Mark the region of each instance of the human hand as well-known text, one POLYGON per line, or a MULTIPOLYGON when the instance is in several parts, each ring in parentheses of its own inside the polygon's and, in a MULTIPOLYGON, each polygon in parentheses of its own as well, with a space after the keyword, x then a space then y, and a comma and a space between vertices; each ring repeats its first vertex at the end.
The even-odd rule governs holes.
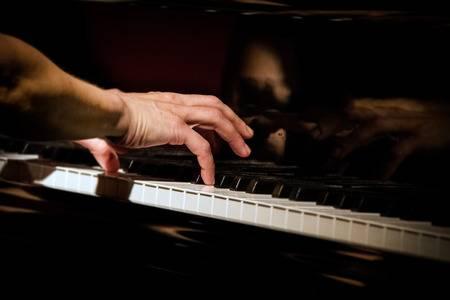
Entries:
POLYGON ((383 100, 367 98, 352 101, 345 113, 345 117, 355 125, 352 131, 345 135, 337 138, 338 144, 334 150, 333 155, 339 159, 343 159, 358 148, 369 144, 379 138, 387 135, 393 138, 395 142, 391 150, 391 159, 387 162, 387 166, 382 175, 383 179, 391 177, 404 159, 416 151, 428 149, 442 148, 450 145, 450 137, 448 133, 450 129, 450 107, 437 103, 426 103, 410 99, 391 99, 383 100))
POLYGON ((286 146, 289 132, 290 139, 303 135, 309 135, 314 136, 317 132, 317 124, 313 122, 303 121, 300 115, 293 113, 280 112, 275 110, 271 110, 245 117, 244 119, 255 131, 255 135, 251 142, 254 148, 256 148, 255 157, 259 159, 280 160, 284 158, 287 150, 286 146))
POLYGON ((78 143, 88 148, 96 158, 101 166, 110 171, 117 170, 119 165, 116 152, 118 148, 143 148, 165 144, 178 145, 186 145, 197 157, 201 170, 203 181, 207 184, 214 184, 214 163, 210 143, 193 128, 195 127, 214 131, 229 144, 232 150, 241 157, 247 157, 251 151, 243 139, 253 136, 253 131, 227 106, 215 97, 199 95, 184 95, 180 94, 155 92, 147 93, 125 93, 115 90, 110 92, 122 99, 126 112, 119 123, 127 128, 124 136, 110 144, 105 141, 96 139, 80 141, 78 143))

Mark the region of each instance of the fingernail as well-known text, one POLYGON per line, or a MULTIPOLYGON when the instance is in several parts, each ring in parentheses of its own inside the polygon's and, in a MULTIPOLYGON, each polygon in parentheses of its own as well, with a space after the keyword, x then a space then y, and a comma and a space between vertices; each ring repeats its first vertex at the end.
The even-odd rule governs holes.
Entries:
POLYGON ((202 177, 203 184, 208 185, 213 185, 215 184, 215 180, 214 175, 210 176, 209 176, 206 174, 202 172, 201 178, 202 177))
POLYGON ((215 176, 216 175, 212 174, 210 180, 210 184, 208 185, 214 185, 215 183, 215 176))
POLYGON ((251 129, 248 125, 246 126, 247 132, 249 135, 249 136, 253 136, 254 132, 253 129, 251 129))
POLYGON ((246 156, 250 155, 251 151, 250 147, 246 144, 245 143, 244 149, 245 147, 245 151, 246 153, 245 154, 246 156))

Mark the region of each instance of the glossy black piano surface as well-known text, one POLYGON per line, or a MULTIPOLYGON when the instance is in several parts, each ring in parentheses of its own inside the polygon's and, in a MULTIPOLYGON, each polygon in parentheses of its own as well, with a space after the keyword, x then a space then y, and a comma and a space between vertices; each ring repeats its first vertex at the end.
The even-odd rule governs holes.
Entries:
MULTIPOLYGON (((304 106, 313 105, 333 110, 350 95, 415 96, 450 99, 446 73, 450 68, 450 59, 448 42, 450 19, 446 11, 437 6, 418 7, 410 3, 404 5, 387 2, 364 4, 345 1, 338 5, 333 2, 293 1, 130 1, 118 2, 77 1, 60 3, 30 3, 26 11, 17 3, 1 3, 0 9, 9 13, 0 20, 0 31, 17 35, 38 47, 69 72, 105 87, 115 87, 128 91, 170 90, 178 92, 215 94, 232 104, 230 87, 235 79, 237 54, 243 41, 261 33, 278 36, 283 40, 291 40, 302 53, 300 65, 304 68, 302 87, 294 96, 305 100, 286 109, 290 112, 300 111, 304 106)), ((52 282, 82 288, 101 278, 109 279, 108 289, 115 290, 134 282, 139 290, 161 289, 166 283, 174 288, 168 292, 181 293, 177 286, 188 287, 186 293, 193 294, 208 287, 233 295, 240 286, 261 295, 267 290, 300 295, 384 296, 388 293, 407 297, 420 292, 445 293, 450 271, 450 264, 440 261, 363 247, 140 205, 35 187, 26 187, 27 195, 14 185, 2 183, 0 197, 1 277, 29 282, 47 273, 52 282), (84 277, 77 282, 64 280, 80 276, 84 277)), ((258 135, 254 140, 255 156, 248 160, 237 160, 225 151, 218 159, 216 186, 255 194, 269 194, 295 201, 304 200, 353 211, 375 212, 388 217, 431 222, 437 226, 450 227, 448 186, 449 153, 427 153, 412 157, 401 166, 391 181, 373 179, 371 171, 379 164, 379 154, 391 140, 386 139, 354 155, 346 168, 328 159, 328 145, 318 144, 303 135, 288 143, 285 158, 271 161, 262 153, 258 153, 258 135)), ((164 147, 146 151, 132 151, 121 158, 122 167, 129 172, 169 181, 184 181, 200 183, 195 158, 181 149, 168 150, 164 147)), ((94 166, 95 162, 86 151, 63 144, 39 144, 0 138, 0 150, 37 155, 56 163, 94 166)), ((244 115, 260 108, 254 105, 237 105, 244 115)))
POLYGON ((8 282, 19 281, 28 284, 41 282, 81 289, 92 285, 98 288, 104 285, 111 291, 134 287, 134 291, 163 290, 168 294, 185 292, 177 289, 189 287, 184 294, 203 295, 208 289, 223 289, 223 293, 231 295, 242 288, 260 295, 270 291, 290 294, 296 291, 305 296, 342 294, 347 296, 364 295, 382 295, 388 292, 393 295, 407 296, 418 292, 443 291, 450 271, 448 264, 415 257, 404 256, 307 237, 280 232, 154 208, 58 191, 35 189, 28 190, 28 197, 8 186, 3 185, 1 199, 2 276, 8 282))

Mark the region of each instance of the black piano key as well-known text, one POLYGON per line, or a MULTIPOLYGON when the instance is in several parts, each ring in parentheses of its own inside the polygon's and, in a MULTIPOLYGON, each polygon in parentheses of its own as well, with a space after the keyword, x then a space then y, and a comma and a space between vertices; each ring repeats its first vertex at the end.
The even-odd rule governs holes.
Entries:
POLYGON ((247 193, 260 194, 265 194, 272 195, 277 184, 276 180, 272 180, 257 178, 255 178, 250 181, 246 191, 247 193))
POLYGON ((216 177, 215 187, 219 188, 223 188, 230 189, 232 185, 234 177, 234 176, 227 174, 218 174, 216 177))
POLYGON ((272 193, 272 197, 279 198, 289 198, 291 191, 294 187, 295 186, 291 185, 281 182, 276 183, 276 184, 272 193))
POLYGON ((233 179, 230 189, 232 190, 239 191, 246 191, 246 190, 252 180, 253 179, 247 176, 235 176, 233 179))
POLYGON ((347 193, 345 197, 345 198, 342 199, 339 204, 338 207, 342 209, 346 209, 357 210, 357 208, 362 204, 360 203, 364 200, 361 194, 359 193, 351 192, 353 193, 347 193))
POLYGON ((71 148, 67 147, 49 146, 44 149, 42 149, 41 154, 43 157, 57 162, 67 163, 71 164, 82 165, 94 166, 98 164, 93 156, 87 149, 75 147, 71 148))
POLYGON ((191 183, 194 184, 204 184, 203 180, 200 173, 195 173, 192 178, 191 183))
POLYGON ((299 186, 292 186, 289 190, 289 194, 288 198, 289 200, 298 201, 303 201, 300 197, 301 191, 302 193, 302 188, 299 186))
POLYGON ((344 191, 336 190, 329 190, 326 197, 320 202, 317 203, 319 204, 332 206, 338 208, 339 208, 341 204, 345 199, 346 195, 344 191))
POLYGON ((23 153, 23 150, 28 143, 26 141, 11 139, 3 139, 2 137, 0 145, 1 148, 0 149, 6 152, 17 153, 23 153))
POLYGON ((125 158, 120 158, 119 163, 120 161, 120 168, 124 170, 124 171, 128 173, 132 167, 134 163, 134 161, 133 159, 125 158))
POLYGON ((167 164, 168 165, 156 165, 150 162, 144 162, 138 163, 134 162, 134 166, 130 170, 136 173, 149 176, 156 178, 164 179, 174 181, 192 182, 193 175, 199 173, 192 168, 167 164))
POLYGON ((300 195, 300 201, 316 202, 316 203, 320 204, 325 202, 328 195, 328 191, 318 188, 313 188, 305 187, 301 190, 300 195))
POLYGON ((42 143, 27 143, 22 150, 22 152, 20 153, 27 154, 33 154, 42 155, 42 154, 45 150, 47 147, 47 145, 42 143))

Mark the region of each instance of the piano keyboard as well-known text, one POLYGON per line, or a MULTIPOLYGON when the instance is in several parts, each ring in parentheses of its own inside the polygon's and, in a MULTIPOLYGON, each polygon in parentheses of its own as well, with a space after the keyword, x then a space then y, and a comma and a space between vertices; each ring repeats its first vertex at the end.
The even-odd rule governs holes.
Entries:
POLYGON ((130 173, 122 173, 115 175, 106 175, 100 169, 61 164, 41 159, 36 155, 0 153, 0 178, 4 180, 41 185, 49 188, 96 196, 101 196, 124 200, 141 205, 152 206, 257 226, 359 245, 446 261, 450 261, 450 228, 435 225, 427 221, 411 221, 393 217, 389 217, 373 212, 361 212, 325 205, 309 201, 293 201, 287 198, 275 197, 270 194, 253 194, 241 191, 185 182, 164 181, 130 173))

